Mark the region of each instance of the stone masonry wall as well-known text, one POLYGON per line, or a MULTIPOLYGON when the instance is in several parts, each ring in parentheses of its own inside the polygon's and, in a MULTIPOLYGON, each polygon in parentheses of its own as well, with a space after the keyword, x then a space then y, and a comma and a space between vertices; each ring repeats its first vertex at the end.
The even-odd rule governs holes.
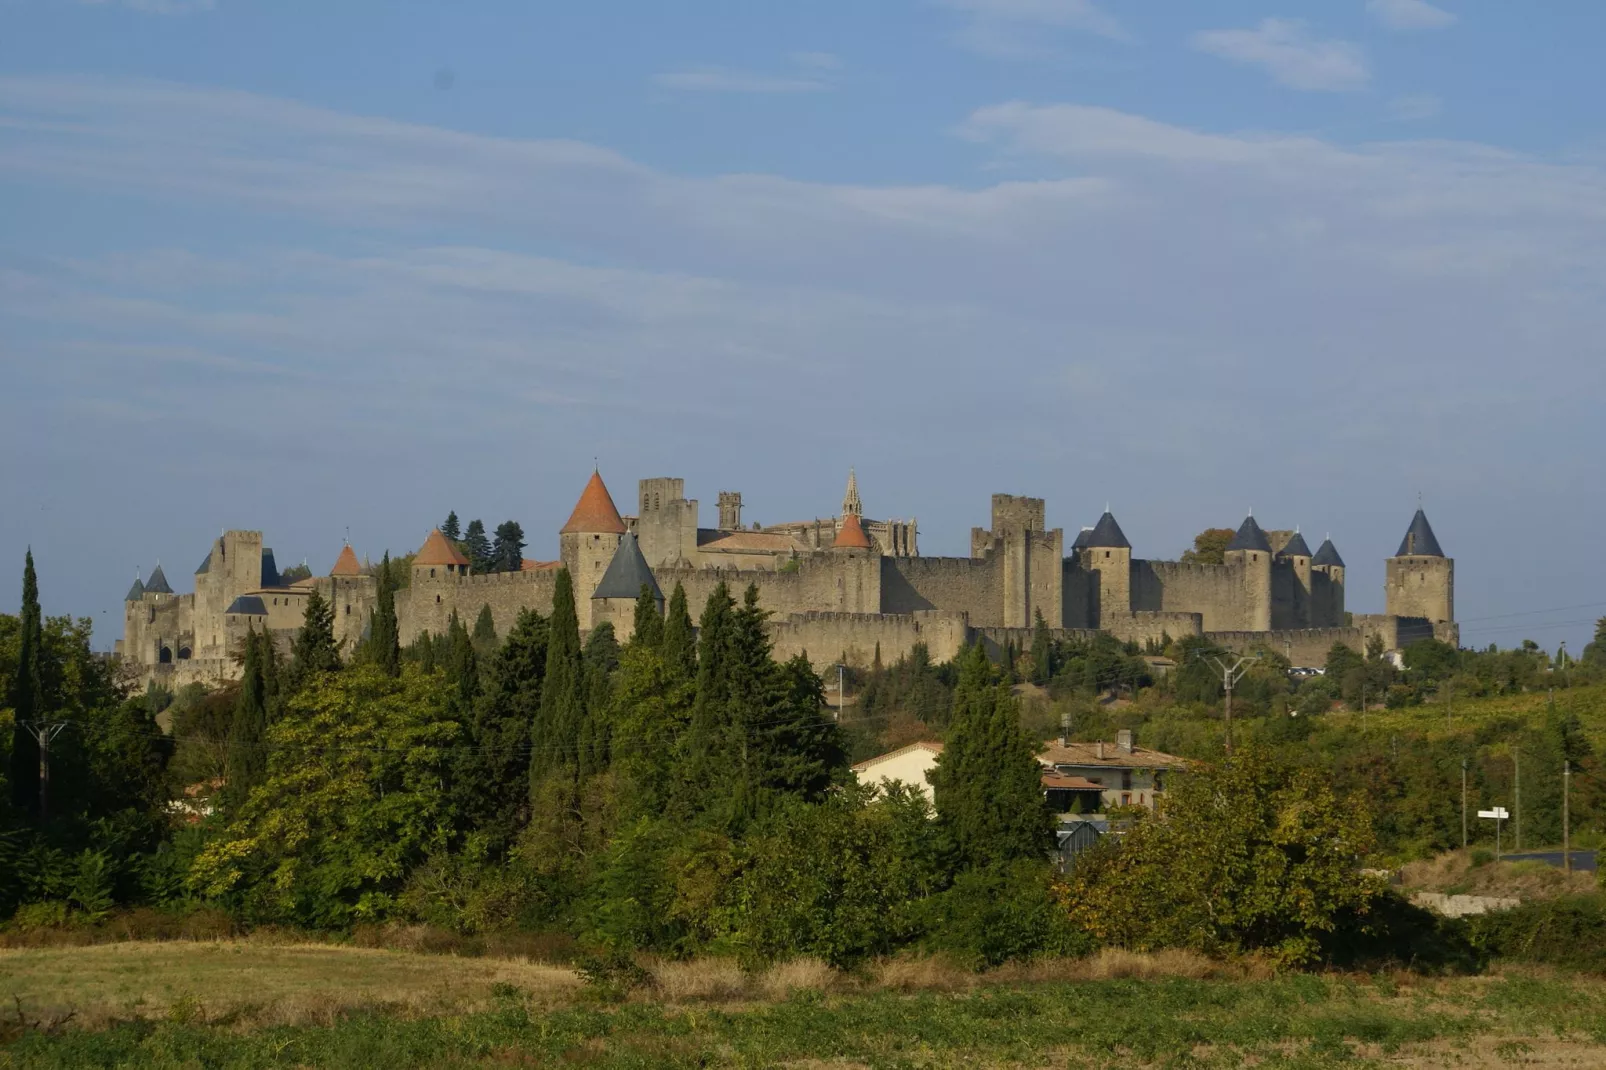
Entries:
POLYGON ((973 626, 1003 626, 1002 581, 1000 562, 995 556, 975 558, 922 557, 916 558, 882 558, 881 612, 901 614, 937 610, 952 613, 967 613, 973 626))
POLYGON ((1244 620, 1244 578, 1240 570, 1229 565, 1203 565, 1164 561, 1134 560, 1132 564, 1132 606, 1134 610, 1172 612, 1200 613, 1206 631, 1241 627, 1244 620))
POLYGON ((934 662, 950 661, 959 654, 966 642, 968 630, 964 616, 939 612, 921 612, 897 615, 812 612, 771 619, 769 631, 774 644, 774 656, 781 661, 805 652, 817 671, 824 672, 841 658, 852 667, 868 668, 873 662, 878 645, 883 665, 891 665, 909 654, 917 643, 925 643, 934 662))

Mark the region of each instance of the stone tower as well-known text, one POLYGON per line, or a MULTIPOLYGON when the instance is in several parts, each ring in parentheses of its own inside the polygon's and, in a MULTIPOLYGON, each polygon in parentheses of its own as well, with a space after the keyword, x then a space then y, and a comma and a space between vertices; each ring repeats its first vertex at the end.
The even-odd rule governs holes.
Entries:
POLYGON ((612 623, 618 643, 628 642, 633 637, 636 603, 643 587, 647 588, 655 602, 658 613, 662 615, 665 601, 662 592, 644 558, 634 534, 626 533, 621 538, 618 548, 591 597, 593 627, 605 622, 612 623))
POLYGON ((720 491, 717 498, 718 516, 718 528, 722 531, 735 531, 741 529, 742 496, 740 492, 720 491))
POLYGON ((1326 537, 1311 560, 1312 627, 1340 627, 1344 625, 1345 605, 1345 565, 1330 537, 1326 537))
POLYGON ((1281 566, 1274 576, 1273 624, 1276 628, 1306 628, 1315 626, 1312 619, 1312 553, 1298 528, 1276 552, 1276 564, 1281 566))
POLYGON ((1031 628, 1039 611, 1048 622, 1063 620, 1063 530, 1046 530, 1044 499, 1005 494, 992 495, 992 529, 971 529, 971 557, 978 558, 999 555, 1001 594, 1001 623, 1006 627, 1031 628))
POLYGON ((560 530, 560 552, 563 563, 570 571, 575 593, 577 615, 583 636, 592 626, 592 596, 619 547, 626 528, 609 492, 598 472, 594 471, 568 520, 560 530))
POLYGON ((1423 511, 1420 507, 1416 512, 1395 556, 1386 561, 1386 613, 1393 616, 1425 619, 1431 622, 1449 622, 1454 620, 1453 579, 1455 562, 1445 556, 1423 511))
POLYGON ((1272 628, 1272 550, 1266 535, 1251 514, 1243 522, 1224 553, 1225 563, 1237 571, 1240 596, 1241 616, 1236 630, 1267 631, 1272 628))
POLYGON ((1106 510, 1093 528, 1078 537, 1079 554, 1083 568, 1091 574, 1096 574, 1096 582, 1089 594, 1093 627, 1108 627, 1116 618, 1130 615, 1132 611, 1131 584, 1131 544, 1110 511, 1106 510))
POLYGON ((841 510, 843 516, 853 515, 862 517, 863 512, 862 503, 857 485, 855 469, 851 468, 841 510))

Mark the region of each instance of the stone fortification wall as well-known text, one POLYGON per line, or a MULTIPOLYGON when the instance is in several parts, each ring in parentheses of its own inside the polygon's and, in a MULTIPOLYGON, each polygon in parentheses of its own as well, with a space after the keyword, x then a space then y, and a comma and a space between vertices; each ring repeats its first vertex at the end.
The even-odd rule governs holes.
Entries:
POLYGON ((963 615, 934 612, 902 614, 808 612, 792 614, 784 618, 772 618, 769 627, 776 659, 784 660, 805 652, 817 671, 823 672, 841 659, 851 666, 865 668, 872 664, 878 647, 883 665, 890 665, 909 654, 916 644, 925 643, 934 663, 954 659, 964 647, 969 630, 963 615))
POLYGON ((1142 644, 1163 642, 1203 634, 1203 617, 1200 613, 1140 611, 1126 614, 1107 615, 1100 630, 1106 631, 1122 640, 1142 644))
POLYGON ((529 572, 500 573, 420 580, 415 578, 411 587, 397 593, 397 612, 401 641, 405 646, 424 632, 444 634, 454 609, 466 627, 472 628, 483 607, 490 606, 498 636, 506 637, 524 608, 533 608, 544 616, 551 614, 557 573, 555 569, 529 572))
POLYGON ((1204 632, 1206 638, 1225 648, 1243 653, 1265 650, 1288 657, 1294 665, 1320 667, 1325 665, 1328 652, 1335 643, 1340 643, 1359 653, 1364 653, 1369 642, 1375 636, 1381 639, 1385 650, 1399 650, 1423 638, 1437 638, 1455 645, 1458 636, 1455 624, 1442 627, 1421 618, 1402 618, 1381 615, 1354 615, 1350 626, 1340 627, 1255 631, 1232 630, 1204 632))
POLYGON ((1164 561, 1134 560, 1131 571, 1132 607, 1134 611, 1200 613, 1205 631, 1242 629, 1253 622, 1245 618, 1253 611, 1254 595, 1245 569, 1231 565, 1206 565, 1164 561))
POLYGON ((1386 613, 1401 617, 1420 617, 1432 621, 1449 621, 1454 619, 1453 592, 1454 560, 1441 557, 1407 556, 1386 559, 1385 591, 1386 613))
POLYGON ((927 557, 882 559, 881 603, 879 608, 882 612, 900 614, 928 611, 967 613, 973 627, 1004 626, 1001 566, 997 556, 974 558, 927 557))
POLYGON ((888 560, 874 550, 830 550, 798 557, 795 570, 681 567, 653 569, 655 577, 667 600, 677 583, 684 586, 691 614, 695 622, 712 591, 724 581, 733 599, 740 604, 748 585, 758 585, 760 606, 778 617, 795 613, 818 612, 853 613, 877 613, 882 607, 882 562, 888 560))

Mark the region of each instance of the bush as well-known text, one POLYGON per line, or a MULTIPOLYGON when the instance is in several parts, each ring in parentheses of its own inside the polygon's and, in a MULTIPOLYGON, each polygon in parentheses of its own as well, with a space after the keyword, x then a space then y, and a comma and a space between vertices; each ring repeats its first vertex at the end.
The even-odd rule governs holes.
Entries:
POLYGON ((1606 896, 1596 893, 1546 900, 1530 901, 1514 909, 1475 916, 1469 920, 1469 935, 1473 946, 1491 958, 1553 966, 1594 973, 1606 973, 1606 896))
POLYGON ((1096 947, 1091 937, 1072 923, 1061 902, 1053 869, 1046 863, 1022 860, 1004 866, 970 871, 961 875, 950 889, 933 899, 929 908, 931 918, 926 946, 974 969, 998 966, 1009 960, 1027 959, 1040 955, 1086 955, 1096 947))

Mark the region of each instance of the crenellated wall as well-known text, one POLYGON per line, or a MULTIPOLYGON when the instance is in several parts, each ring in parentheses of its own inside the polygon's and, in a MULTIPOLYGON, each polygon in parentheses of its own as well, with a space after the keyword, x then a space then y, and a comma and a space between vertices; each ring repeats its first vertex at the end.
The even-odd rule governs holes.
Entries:
POLYGON ((840 659, 852 667, 869 668, 879 648, 882 663, 889 666, 909 654, 917 644, 924 643, 935 663, 954 659, 966 645, 970 631, 963 615, 934 612, 903 614, 807 612, 771 619, 769 626, 776 659, 784 660, 803 653, 822 674, 840 659))
POLYGON ((882 612, 900 614, 935 610, 953 613, 967 613, 974 626, 1004 626, 1001 559, 989 556, 976 558, 923 557, 882 559, 881 604, 877 608, 882 612))

